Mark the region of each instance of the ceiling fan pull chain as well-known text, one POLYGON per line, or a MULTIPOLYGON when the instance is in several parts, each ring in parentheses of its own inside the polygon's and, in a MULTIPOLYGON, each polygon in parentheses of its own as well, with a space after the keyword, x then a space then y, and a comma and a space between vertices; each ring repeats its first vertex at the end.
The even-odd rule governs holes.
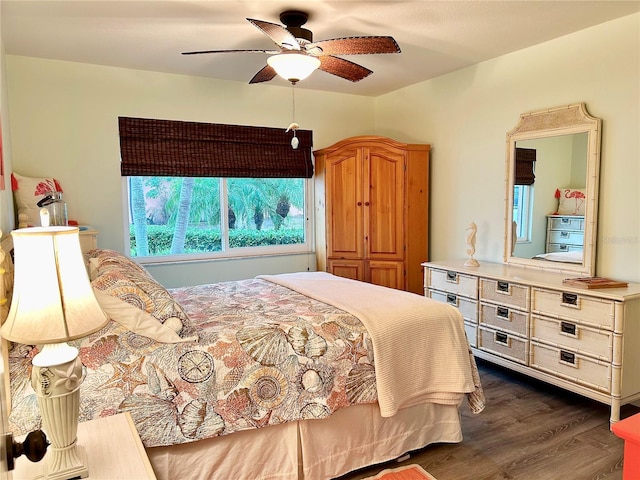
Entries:
POLYGON ((298 149, 299 141, 296 134, 296 131, 299 127, 295 120, 296 115, 295 92, 295 83, 291 81, 292 91, 292 122, 287 129, 286 132, 293 131, 293 137, 291 140, 291 145, 293 149, 298 149))
MULTIPOLYGON (((292 118, 292 122, 295 123, 296 121, 295 115, 296 113, 295 93, 295 83, 291 82, 292 100, 292 113, 293 111, 292 118)), ((295 130, 294 128, 294 132, 295 134, 295 130)))

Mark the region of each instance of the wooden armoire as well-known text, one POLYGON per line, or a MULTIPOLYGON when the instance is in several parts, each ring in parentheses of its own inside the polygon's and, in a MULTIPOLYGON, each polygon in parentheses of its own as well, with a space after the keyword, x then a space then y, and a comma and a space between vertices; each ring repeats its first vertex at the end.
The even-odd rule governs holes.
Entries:
POLYGON ((345 139, 329 147, 314 152, 316 177, 316 212, 317 226, 316 247, 319 270, 325 270, 336 275, 423 294, 422 264, 428 257, 428 243, 429 145, 406 144, 381 136, 359 136, 345 139))

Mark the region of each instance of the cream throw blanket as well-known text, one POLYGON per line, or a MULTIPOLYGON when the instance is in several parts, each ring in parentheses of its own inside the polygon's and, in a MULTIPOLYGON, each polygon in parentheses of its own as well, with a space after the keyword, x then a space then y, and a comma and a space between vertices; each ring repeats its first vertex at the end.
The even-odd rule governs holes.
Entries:
POLYGON ((367 329, 372 339, 379 405, 382 417, 392 416, 401 408, 424 402, 458 404, 465 393, 469 393, 469 405, 476 414, 485 406, 476 366, 465 335, 462 316, 456 308, 415 294, 339 277, 323 272, 302 272, 293 274, 261 275, 257 277, 289 288, 307 296, 339 308, 359 318, 367 329))

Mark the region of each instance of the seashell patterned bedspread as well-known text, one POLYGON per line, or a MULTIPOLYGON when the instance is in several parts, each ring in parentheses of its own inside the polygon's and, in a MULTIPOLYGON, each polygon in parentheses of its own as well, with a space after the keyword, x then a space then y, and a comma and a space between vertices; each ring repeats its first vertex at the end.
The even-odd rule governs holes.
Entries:
MULTIPOLYGON (((129 410, 146 447, 172 445, 300 419, 322 418, 341 408, 354 404, 375 402, 377 398, 370 337, 360 320, 344 311, 265 280, 248 280, 174 289, 170 292, 185 309, 198 333, 199 341, 173 344, 163 344, 133 333, 111 320, 100 332, 72 343, 80 349, 81 359, 86 368, 86 377, 81 387, 80 422, 129 410)), ((12 409, 9 420, 11 429, 17 436, 39 427, 40 421, 35 395, 29 381, 32 358, 38 350, 34 347, 16 344, 10 355, 12 409)))

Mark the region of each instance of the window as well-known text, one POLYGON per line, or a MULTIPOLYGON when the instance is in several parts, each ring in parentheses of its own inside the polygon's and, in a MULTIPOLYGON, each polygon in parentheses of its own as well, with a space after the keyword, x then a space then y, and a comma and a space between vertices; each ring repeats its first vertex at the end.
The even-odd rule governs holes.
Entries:
POLYGON ((513 201, 513 221, 515 224, 516 243, 531 242, 531 229, 533 210, 533 197, 534 195, 533 186, 535 182, 535 168, 537 153, 535 149, 523 148, 515 148, 515 163, 513 201))
POLYGON ((192 258, 250 255, 310 251, 310 222, 307 216, 307 180, 299 178, 226 178, 200 177, 145 177, 136 176, 128 178, 129 234, 130 256, 135 257, 151 257, 166 260, 175 255, 188 255, 192 258))
POLYGON ((514 193, 513 220, 516 226, 516 242, 520 243, 525 242, 531 242, 531 236, 532 211, 533 199, 533 185, 514 185, 514 193))
POLYGON ((311 251, 310 178, 314 175, 311 157, 312 131, 286 132, 282 129, 272 128, 121 117, 119 121, 122 176, 126 178, 129 227, 125 240, 129 245, 130 255, 139 258, 169 260, 176 256, 181 259, 288 253, 311 251), (297 149, 291 148, 291 138, 295 133, 300 143, 297 149))

